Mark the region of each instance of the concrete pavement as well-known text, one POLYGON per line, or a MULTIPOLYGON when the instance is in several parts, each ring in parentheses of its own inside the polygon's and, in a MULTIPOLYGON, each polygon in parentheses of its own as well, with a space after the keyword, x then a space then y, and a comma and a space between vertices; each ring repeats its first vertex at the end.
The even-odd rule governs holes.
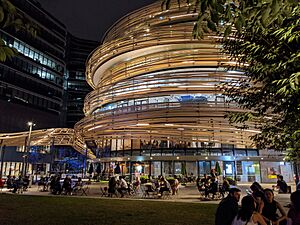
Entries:
MULTIPOLYGON (((141 193, 133 197, 129 198, 121 198, 124 199, 135 199, 159 201, 185 202, 198 203, 209 203, 218 204, 221 200, 215 200, 205 201, 201 200, 200 195, 196 187, 195 183, 189 183, 185 186, 180 186, 179 190, 178 195, 172 196, 168 199, 147 199, 143 198, 141 193)), ((104 187, 107 186, 107 183, 101 183, 93 182, 89 187, 87 194, 87 196, 81 196, 79 197, 95 198, 109 198, 107 197, 101 197, 100 187, 104 187)), ((39 190, 37 185, 34 185, 25 192, 24 191, 23 195, 28 195, 49 196, 55 196, 48 192, 42 192, 39 190)), ((275 199, 281 203, 284 207, 290 203, 290 194, 279 194, 275 191, 275 199)), ((237 188, 238 186, 242 190, 242 194, 241 198, 247 194, 246 191, 251 186, 250 182, 245 184, 238 184, 237 188)), ((271 188, 273 184, 262 184, 263 188, 271 188)), ((294 184, 288 184, 292 186, 292 191, 296 190, 294 184)), ((11 193, 7 189, 3 188, 2 192, 6 192, 11 193)), ((73 196, 78 198, 79 196, 73 196)))

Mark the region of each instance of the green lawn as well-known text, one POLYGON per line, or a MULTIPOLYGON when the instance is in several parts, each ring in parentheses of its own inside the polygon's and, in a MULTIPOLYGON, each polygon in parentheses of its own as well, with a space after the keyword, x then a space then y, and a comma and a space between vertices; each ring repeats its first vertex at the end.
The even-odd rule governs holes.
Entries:
POLYGON ((215 209, 217 205, 204 203, 180 203, 157 201, 131 200, 105 199, 98 199, 71 197, 52 197, 32 196, 4 194, 0 194, 0 225, 63 225, 67 224, 74 225, 116 224, 120 225, 129 224, 149 224, 154 225, 158 224, 181 225, 213 225, 215 209))

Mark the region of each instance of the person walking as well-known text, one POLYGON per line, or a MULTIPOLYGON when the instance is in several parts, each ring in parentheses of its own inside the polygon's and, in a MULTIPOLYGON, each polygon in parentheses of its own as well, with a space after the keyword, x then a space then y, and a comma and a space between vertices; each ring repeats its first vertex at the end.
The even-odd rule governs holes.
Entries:
POLYGON ((241 190, 237 188, 231 188, 227 197, 225 198, 220 202, 215 215, 215 225, 230 225, 237 214, 238 212, 238 203, 240 198, 241 192, 241 190))

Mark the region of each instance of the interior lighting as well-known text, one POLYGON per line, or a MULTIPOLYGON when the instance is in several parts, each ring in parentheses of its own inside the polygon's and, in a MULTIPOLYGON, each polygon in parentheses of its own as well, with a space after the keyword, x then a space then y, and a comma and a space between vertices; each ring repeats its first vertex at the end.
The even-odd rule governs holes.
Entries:
POLYGON ((177 86, 180 88, 205 88, 209 86, 197 85, 192 85, 190 86, 177 86))
POLYGON ((184 61, 181 63, 195 63, 195 61, 184 61))
POLYGON ((174 124, 165 124, 165 126, 174 126, 174 124))
POLYGON ((177 155, 176 159, 180 159, 179 158, 177 155))
POLYGON ((136 167, 137 171, 140 172, 142 171, 142 167, 143 166, 139 165, 137 166, 136 167))
POLYGON ((149 126, 149 123, 139 123, 137 124, 135 125, 137 126, 149 126))
POLYGON ((99 125, 88 129, 88 131, 90 131, 98 128, 103 127, 103 125, 99 125))

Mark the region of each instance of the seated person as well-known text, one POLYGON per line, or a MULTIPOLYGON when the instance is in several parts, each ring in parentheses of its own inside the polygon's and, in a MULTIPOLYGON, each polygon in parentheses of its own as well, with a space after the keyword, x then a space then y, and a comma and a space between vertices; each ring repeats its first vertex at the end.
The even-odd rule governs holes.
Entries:
POLYGON ((39 187, 41 191, 45 191, 46 189, 47 182, 46 181, 44 177, 41 177, 41 178, 38 183, 38 187, 39 187))
POLYGON ((83 178, 79 177, 73 188, 74 193, 75 192, 79 190, 83 185, 82 179, 83 178))
POLYGON ((296 225, 300 225, 300 190, 296 190, 298 191, 293 192, 290 197, 291 203, 291 207, 288 213, 288 217, 290 221, 289 221, 290 223, 288 224, 296 225))
POLYGON ((258 182, 254 182, 250 187, 251 191, 252 191, 251 195, 254 199, 256 204, 256 211, 261 214, 264 206, 265 199, 265 195, 263 189, 259 183, 258 182))
POLYGON ((223 180, 223 183, 219 191, 220 191, 221 194, 223 198, 225 197, 225 193, 228 192, 229 192, 230 188, 230 186, 229 182, 225 177, 223 180))
POLYGON ((111 197, 114 195, 116 195, 117 183, 116 178, 113 176, 111 176, 109 180, 108 187, 108 196, 111 197))
POLYGON ((171 188, 171 187, 170 183, 166 180, 166 178, 162 176, 160 180, 159 192, 162 196, 164 191, 169 192, 170 192, 171 188))
POLYGON ((8 177, 7 175, 7 182, 6 180, 7 186, 8 190, 9 189, 13 188, 14 178, 9 175, 8 177))
POLYGON ((119 190, 117 191, 121 194, 121 198, 124 197, 124 192, 130 191, 129 190, 128 185, 124 178, 125 177, 120 177, 119 181, 119 185, 117 190, 119 190))
POLYGON ((211 182, 208 188, 205 189, 205 197, 207 198, 210 192, 211 193, 213 194, 213 199, 214 197, 218 191, 218 183, 216 179, 215 178, 211 178, 211 182))
POLYGON ((25 176, 23 180, 23 190, 26 191, 28 189, 30 181, 29 178, 29 176, 25 176))
POLYGON ((18 189, 22 191, 23 187, 23 179, 21 175, 17 178, 19 179, 16 179, 13 185, 13 191, 11 192, 16 193, 18 189))
POLYGON ((62 187, 65 192, 65 194, 71 194, 72 190, 72 181, 70 177, 68 176, 67 175, 63 182, 63 186, 62 187))
POLYGON ((267 224, 282 225, 286 225, 287 221, 287 217, 285 211, 279 202, 275 201, 274 198, 274 194, 272 190, 270 189, 266 189, 264 190, 265 198, 264 206, 262 210, 262 215, 267 224), (280 217, 277 213, 278 209, 281 215, 280 217))
POLYGON ((288 187, 286 183, 283 179, 283 176, 281 175, 277 175, 277 183, 276 187, 279 189, 279 193, 287 193, 288 191, 288 187))
POLYGON ((53 187, 51 189, 52 194, 61 194, 62 190, 62 187, 60 181, 60 177, 58 176, 53 178, 53 184, 52 182, 53 187))
POLYGON ((210 178, 205 174, 204 173, 204 177, 200 179, 199 178, 197 184, 198 190, 199 192, 204 191, 207 189, 208 189, 208 188, 210 184, 210 178))
POLYGON ((230 190, 230 186, 229 181, 225 178, 224 178, 222 186, 222 189, 225 191, 229 191, 230 190))

